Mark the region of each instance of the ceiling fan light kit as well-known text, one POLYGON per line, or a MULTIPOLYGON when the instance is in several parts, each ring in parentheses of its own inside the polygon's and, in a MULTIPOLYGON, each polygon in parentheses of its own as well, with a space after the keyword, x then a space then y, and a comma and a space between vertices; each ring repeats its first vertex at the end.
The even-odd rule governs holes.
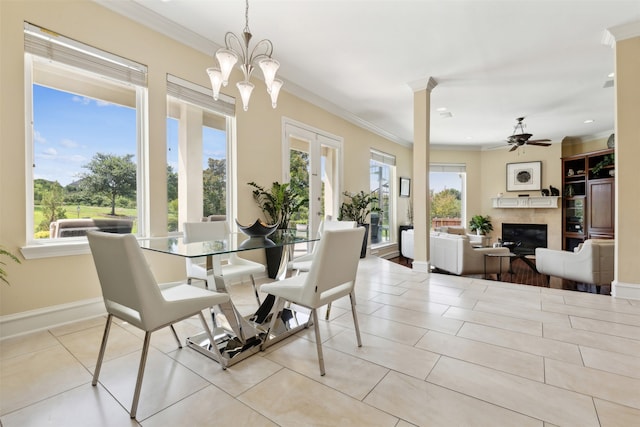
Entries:
POLYGON ((514 131, 512 135, 507 138, 508 144, 512 146, 509 152, 517 150, 520 146, 527 145, 550 146, 550 139, 544 139, 530 140, 532 134, 524 132, 524 117, 520 117, 516 119, 517 123, 514 127, 514 131))
POLYGON ((272 58, 273 46, 271 41, 267 39, 260 40, 251 50, 249 46, 252 36, 248 23, 248 11, 249 7, 248 0, 246 0, 245 17, 245 27, 242 34, 242 39, 230 31, 225 34, 225 47, 218 50, 215 54, 219 67, 211 67, 206 70, 210 78, 213 91, 213 98, 217 101, 222 86, 227 86, 229 77, 234 66, 239 62, 239 67, 243 72, 244 80, 236 84, 241 96, 244 111, 248 110, 250 97, 255 85, 249 81, 256 64, 262 69, 267 91, 270 95, 273 109, 277 107, 277 100, 283 81, 276 78, 276 73, 280 65, 278 61, 272 58))

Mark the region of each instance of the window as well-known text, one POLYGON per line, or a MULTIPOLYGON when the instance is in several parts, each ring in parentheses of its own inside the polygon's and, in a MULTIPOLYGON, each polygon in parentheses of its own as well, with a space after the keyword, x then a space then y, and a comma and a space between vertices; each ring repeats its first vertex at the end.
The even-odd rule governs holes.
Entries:
POLYGON ((87 229, 96 228, 144 234, 144 215, 141 159, 146 148, 144 129, 146 86, 146 67, 29 24, 25 22, 25 65, 27 84, 27 117, 31 117, 31 123, 26 123, 28 180, 27 195, 27 241, 83 236, 87 229))
POLYGON ((235 109, 234 100, 221 94, 218 101, 213 100, 209 89, 168 74, 167 81, 168 104, 167 133, 167 143, 168 232, 178 232, 183 222, 196 220, 211 215, 224 215, 228 218, 234 217, 231 212, 233 190, 229 179, 231 166, 231 140, 229 136, 235 109))
POLYGON ((370 192, 377 197, 378 201, 373 207, 379 209, 379 211, 370 213, 371 241, 372 245, 387 243, 391 241, 391 231, 393 228, 393 219, 392 214, 393 210, 392 185, 395 181, 395 156, 373 150, 371 150, 370 167, 370 192))
POLYGON ((466 223, 465 217, 466 205, 465 197, 466 179, 466 166, 458 164, 431 164, 429 177, 431 206, 430 218, 431 222, 431 229, 442 226, 460 226, 466 223))

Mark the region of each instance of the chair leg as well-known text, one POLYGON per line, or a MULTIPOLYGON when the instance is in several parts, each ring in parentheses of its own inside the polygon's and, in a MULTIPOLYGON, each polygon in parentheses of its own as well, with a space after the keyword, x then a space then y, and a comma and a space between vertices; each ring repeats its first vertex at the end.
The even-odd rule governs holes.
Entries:
POLYGON ((100 348, 97 363, 94 372, 92 383, 93 387, 97 385, 98 379, 100 372, 106 347, 107 342, 113 315, 108 314, 103 335, 102 343, 100 348))
POLYGON ((170 328, 172 331, 178 345, 178 348, 182 349, 182 345, 173 324, 172 325, 171 323, 170 328))
POLYGON ((253 274, 250 275, 250 276, 254 292, 257 303, 259 307, 261 304, 261 303, 255 281, 253 274))
POLYGON ((357 339, 358 347, 362 347, 361 337, 360 333, 358 320, 357 317, 355 299, 355 294, 351 291, 350 296, 351 304, 353 320, 354 320, 354 325, 357 339))
POLYGON ((215 342, 215 339, 212 332, 209 328, 207 324, 204 316, 200 310, 199 315, 202 324, 209 338, 212 349, 218 358, 220 364, 223 370, 226 370, 226 364, 215 342))
POLYGON ((320 372, 321 376, 325 376, 325 370, 323 354, 319 326, 317 311, 316 309, 312 309, 312 313, 314 325, 316 343, 320 372))
POLYGON ((331 303, 330 301, 327 305, 326 313, 325 316, 325 320, 329 320, 331 308, 331 303))
POLYGON ((143 347, 139 367, 136 383, 130 414, 131 419, 136 417, 137 410, 144 373, 147 358, 151 335, 151 332, 146 331, 145 334, 143 347))

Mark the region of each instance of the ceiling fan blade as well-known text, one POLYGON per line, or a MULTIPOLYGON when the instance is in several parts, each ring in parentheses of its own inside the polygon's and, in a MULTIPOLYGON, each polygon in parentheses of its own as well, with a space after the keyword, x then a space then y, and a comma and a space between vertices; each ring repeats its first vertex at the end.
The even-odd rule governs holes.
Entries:
POLYGON ((531 141, 527 142, 527 145, 545 146, 549 146, 552 144, 545 142, 541 142, 546 140, 537 140, 535 141, 531 141))
POLYGON ((551 140, 549 139, 536 139, 534 140, 528 141, 529 143, 534 142, 551 142, 551 140))
POLYGON ((508 151, 510 152, 514 151, 518 149, 519 145, 515 145, 508 151))

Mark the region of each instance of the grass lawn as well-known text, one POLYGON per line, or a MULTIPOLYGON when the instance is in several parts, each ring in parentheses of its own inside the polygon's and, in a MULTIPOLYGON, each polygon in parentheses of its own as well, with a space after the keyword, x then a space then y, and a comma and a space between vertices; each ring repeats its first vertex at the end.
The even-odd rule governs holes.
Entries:
MULTIPOLYGON (((66 218, 72 219, 77 218, 92 218, 109 217, 110 211, 111 211, 110 207, 102 207, 78 205, 67 205, 63 206, 66 212, 66 218)), ((116 208, 115 212, 116 216, 123 217, 137 218, 137 209, 133 208, 116 208)), ((43 221, 44 217, 41 206, 34 206, 34 226, 37 230, 38 225, 43 221)), ((137 228, 137 221, 134 221, 134 224, 132 232, 135 233, 137 228)), ((41 238, 44 236, 38 236, 41 238)))

